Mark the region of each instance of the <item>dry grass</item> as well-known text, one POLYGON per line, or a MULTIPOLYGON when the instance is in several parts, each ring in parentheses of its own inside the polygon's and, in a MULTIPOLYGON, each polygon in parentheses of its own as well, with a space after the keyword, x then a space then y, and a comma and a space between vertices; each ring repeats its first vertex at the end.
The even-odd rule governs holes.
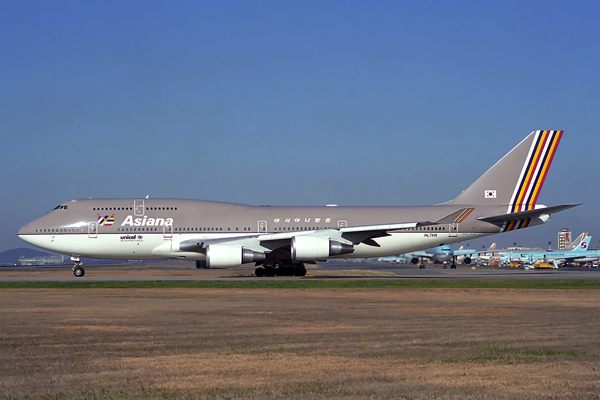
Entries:
POLYGON ((501 399, 599 398, 600 385, 598 338, 600 334, 600 291, 458 289, 278 289, 71 289, 27 290, 15 289, 0 291, 0 399, 33 399, 126 398, 130 399, 267 398, 327 399, 448 398, 501 399))

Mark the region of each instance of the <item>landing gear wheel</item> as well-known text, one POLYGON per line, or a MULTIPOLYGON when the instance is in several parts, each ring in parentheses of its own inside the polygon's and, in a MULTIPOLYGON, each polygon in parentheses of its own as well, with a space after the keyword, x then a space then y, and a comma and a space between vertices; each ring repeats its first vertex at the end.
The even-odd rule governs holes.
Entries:
POLYGON ((294 271, 293 275, 296 276, 305 276, 307 271, 306 272, 306 267, 305 269, 304 265, 302 265, 295 268, 294 271))
POLYGON ((85 275, 85 271, 83 267, 78 266, 74 268, 73 271, 75 277, 82 277, 85 275))
POLYGON ((255 274, 257 277, 261 277, 265 275, 265 268, 261 267, 259 267, 255 269, 255 274))
POLYGON ((276 275, 279 276, 293 276, 294 274, 295 269, 293 267, 287 266, 279 266, 275 271, 276 275))

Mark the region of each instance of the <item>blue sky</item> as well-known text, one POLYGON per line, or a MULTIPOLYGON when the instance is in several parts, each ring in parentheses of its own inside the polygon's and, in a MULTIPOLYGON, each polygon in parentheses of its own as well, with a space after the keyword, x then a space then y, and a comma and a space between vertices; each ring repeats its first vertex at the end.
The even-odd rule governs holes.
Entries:
POLYGON ((454 197, 534 129, 566 130, 539 201, 547 205, 581 202, 585 205, 556 215, 545 226, 473 241, 471 248, 491 243, 547 246, 560 228, 569 227, 575 235, 588 230, 597 238, 591 244, 598 248, 600 213, 596 207, 600 116, 600 4, 593 1, 226 1, 56 1, 0 2, 0 99, 2 233, 0 251, 26 245, 15 236, 20 226, 42 215, 67 199, 97 197, 182 197, 252 204, 291 205, 420 205, 441 203, 454 197))

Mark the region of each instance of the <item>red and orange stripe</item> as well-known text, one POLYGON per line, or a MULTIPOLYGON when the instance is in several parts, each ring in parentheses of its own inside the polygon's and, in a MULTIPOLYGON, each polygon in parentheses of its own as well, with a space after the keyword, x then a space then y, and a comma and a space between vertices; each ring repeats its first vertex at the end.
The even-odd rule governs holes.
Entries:
POLYGON ((563 131, 537 131, 530 153, 521 175, 521 179, 515 189, 509 212, 516 212, 530 210, 534 209, 542 187, 562 136, 563 131))

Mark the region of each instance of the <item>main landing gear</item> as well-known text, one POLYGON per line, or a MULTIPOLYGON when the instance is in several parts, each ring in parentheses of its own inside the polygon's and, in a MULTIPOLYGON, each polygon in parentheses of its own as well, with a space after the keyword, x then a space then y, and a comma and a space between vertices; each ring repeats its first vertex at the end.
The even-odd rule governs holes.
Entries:
MULTIPOLYGON (((450 265, 450 269, 455 269, 457 268, 456 261, 456 257, 453 257, 450 265)), ((447 269, 448 267, 448 263, 446 262, 444 262, 442 266, 443 269, 447 269)))
POLYGON ((71 260, 75 262, 75 264, 72 269, 75 277, 82 277, 85 275, 85 271, 79 258, 80 257, 71 257, 71 260))
POLYGON ((260 277, 267 276, 265 277, 282 276, 305 276, 307 271, 303 263, 286 263, 282 264, 267 265, 261 266, 255 269, 255 276, 260 277))

